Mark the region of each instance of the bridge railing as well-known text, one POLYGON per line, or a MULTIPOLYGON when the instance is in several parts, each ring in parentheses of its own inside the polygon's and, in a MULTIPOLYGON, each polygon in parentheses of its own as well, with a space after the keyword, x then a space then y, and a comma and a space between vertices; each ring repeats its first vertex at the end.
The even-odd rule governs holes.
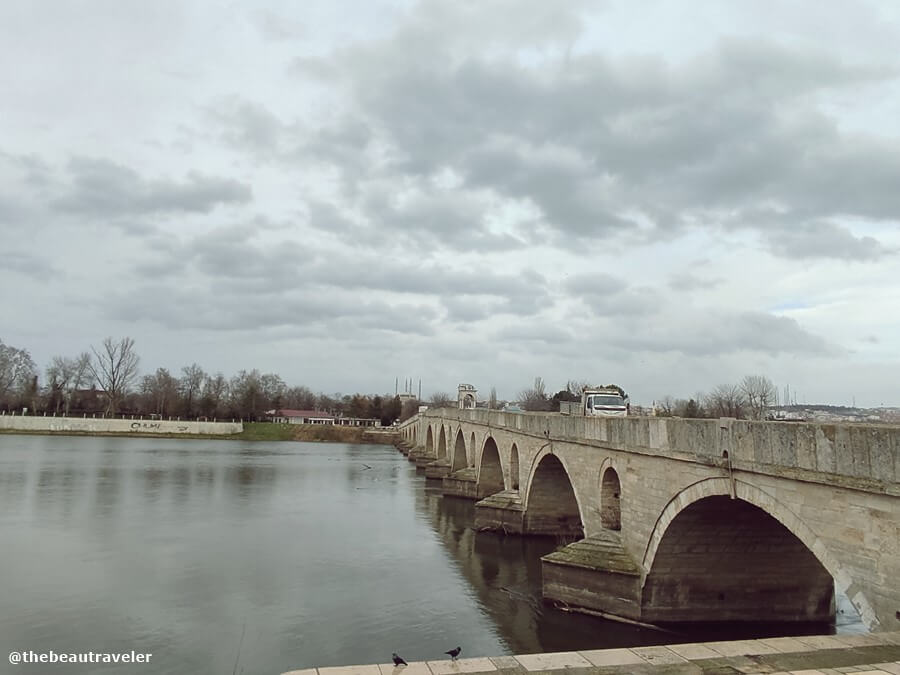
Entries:
POLYGON ((492 410, 444 408, 426 410, 422 415, 425 420, 438 417, 482 424, 489 427, 522 432, 533 436, 587 443, 613 449, 678 456, 706 463, 729 464, 737 468, 752 469, 755 465, 831 474, 891 485, 890 492, 900 492, 900 426, 890 425, 804 423, 738 420, 729 418, 711 419, 693 419, 631 416, 603 418, 559 415, 554 413, 512 413, 492 410))

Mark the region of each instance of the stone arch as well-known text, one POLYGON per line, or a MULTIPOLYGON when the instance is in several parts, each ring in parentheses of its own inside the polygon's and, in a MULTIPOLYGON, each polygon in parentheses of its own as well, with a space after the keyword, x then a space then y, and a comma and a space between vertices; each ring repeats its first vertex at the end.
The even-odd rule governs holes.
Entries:
POLYGON ((466 468, 467 464, 465 441, 462 429, 460 429, 457 433, 452 455, 450 459, 450 473, 466 468))
POLYGON ((519 454, 516 443, 513 443, 510 451, 509 474, 509 478, 508 489, 518 491, 520 482, 519 454))
POLYGON ((615 530, 621 530, 621 486, 618 474, 613 467, 609 466, 602 472, 600 491, 600 507, 601 525, 604 529, 615 530))
MULTIPOLYGON (((862 591, 855 588, 851 577, 818 536, 790 509, 771 495, 757 487, 740 480, 734 480, 734 499, 731 499, 732 488, 730 479, 722 477, 702 480, 687 487, 669 501, 657 520, 643 556, 644 583, 645 590, 661 551, 665 537, 678 517, 692 506, 709 499, 718 498, 725 507, 725 502, 743 502, 782 526, 783 531, 797 541, 827 576, 833 592, 834 587, 846 594, 869 629, 875 629, 878 623, 874 610, 862 591)), ((818 573, 812 562, 808 562, 806 570, 801 573, 807 577, 818 573)), ((747 507, 736 507, 742 509, 749 514, 747 507)), ((798 556, 802 561, 805 557, 798 552, 798 556)))
POLYGON ((436 455, 437 459, 447 458, 447 440, 446 435, 445 428, 442 424, 441 427, 438 438, 437 452, 436 455))
POLYGON ((568 471, 560 457, 546 450, 536 457, 531 470, 525 498, 524 530, 526 534, 584 537, 584 528, 581 507, 568 471))
POLYGON ((431 456, 433 455, 434 445, 433 430, 431 424, 427 428, 425 451, 426 455, 431 456))
POLYGON ((503 471, 498 448, 494 439, 489 436, 485 439, 481 454, 480 464, 477 477, 477 498, 483 498, 500 492, 504 490, 503 471))

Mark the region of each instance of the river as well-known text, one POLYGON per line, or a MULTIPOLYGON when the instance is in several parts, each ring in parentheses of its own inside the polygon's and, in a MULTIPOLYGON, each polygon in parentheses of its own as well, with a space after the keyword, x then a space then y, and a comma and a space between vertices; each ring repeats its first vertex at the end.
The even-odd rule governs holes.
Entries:
MULTIPOLYGON (((138 652, 152 654, 149 665, 66 665, 65 673, 217 673, 277 674, 296 668, 388 661, 395 650, 408 660, 446 658, 442 653, 459 645, 465 657, 648 644, 738 635, 733 630, 707 627, 675 636, 551 609, 540 602, 540 556, 554 549, 556 541, 475 533, 472 528, 473 503, 446 498, 391 446, 313 443, 276 443, 138 438, 0 435, 0 652, 138 652)), ((777 626, 743 628, 741 634, 778 634, 777 626)), ((42 668, 21 666, 13 672, 39 672, 42 668)), ((823 631, 821 625, 792 631, 823 631)))

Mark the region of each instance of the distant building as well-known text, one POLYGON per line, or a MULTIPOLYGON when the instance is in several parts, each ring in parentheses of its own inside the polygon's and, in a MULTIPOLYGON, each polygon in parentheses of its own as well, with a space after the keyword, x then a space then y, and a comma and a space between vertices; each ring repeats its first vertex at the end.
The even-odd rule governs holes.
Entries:
POLYGON ((299 424, 313 424, 334 425, 336 418, 332 415, 323 411, 282 409, 282 410, 269 411, 272 416, 272 421, 276 423, 299 424))
POLYGON ((365 427, 381 427, 380 419, 372 418, 366 418, 335 416, 323 411, 281 409, 268 411, 266 415, 271 417, 274 423, 295 424, 308 424, 365 427))

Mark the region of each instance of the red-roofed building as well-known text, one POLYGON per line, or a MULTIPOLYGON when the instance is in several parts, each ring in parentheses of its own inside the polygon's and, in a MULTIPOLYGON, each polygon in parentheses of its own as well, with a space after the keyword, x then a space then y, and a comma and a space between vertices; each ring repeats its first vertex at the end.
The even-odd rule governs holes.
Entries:
POLYGON ((273 416, 273 422, 277 423, 300 424, 312 424, 335 425, 335 417, 327 412, 311 410, 303 410, 283 409, 279 410, 271 411, 273 416))

